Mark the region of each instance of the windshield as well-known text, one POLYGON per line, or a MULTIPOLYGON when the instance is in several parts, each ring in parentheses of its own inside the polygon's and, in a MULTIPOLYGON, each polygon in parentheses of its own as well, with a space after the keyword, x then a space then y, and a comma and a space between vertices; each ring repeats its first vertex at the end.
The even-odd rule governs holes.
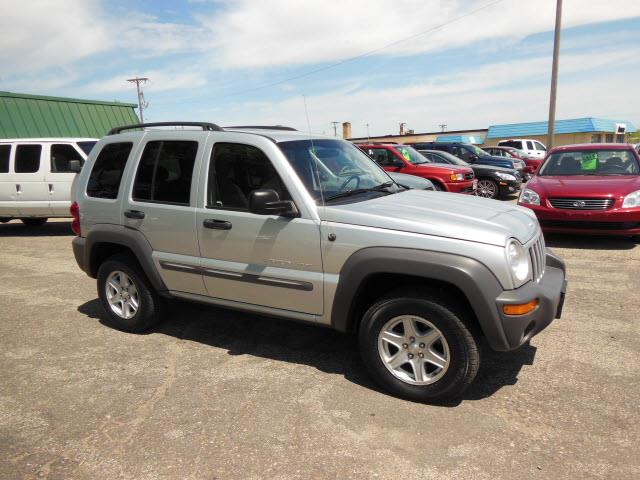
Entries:
POLYGON ((470 144, 466 146, 476 155, 480 157, 484 156, 488 156, 489 154, 483 150, 478 147, 470 144))
MULTIPOLYGON (((283 152, 313 198, 317 201, 350 191, 362 189, 371 189, 390 182, 389 190, 393 192, 399 191, 398 187, 385 172, 374 161, 352 144, 343 140, 318 139, 316 140, 303 140, 282 142, 278 145, 283 152)), ((363 200, 370 197, 356 196, 352 199, 359 199, 363 200)))
POLYGON ((89 155, 90 152, 97 142, 98 141, 81 141, 76 144, 83 150, 86 155, 89 155))
POLYGON ((593 175, 638 175, 640 171, 638 163, 632 152, 623 150, 577 150, 575 151, 565 151, 552 153, 541 168, 539 174, 541 176, 570 176, 593 175))
POLYGON ((467 162, 447 152, 438 151, 434 151, 432 154, 435 163, 445 163, 468 167, 469 165, 467 162))
POLYGON ((398 146, 394 149, 401 155, 409 162, 413 164, 420 164, 429 163, 428 159, 426 158, 416 150, 412 147, 408 146, 398 146))

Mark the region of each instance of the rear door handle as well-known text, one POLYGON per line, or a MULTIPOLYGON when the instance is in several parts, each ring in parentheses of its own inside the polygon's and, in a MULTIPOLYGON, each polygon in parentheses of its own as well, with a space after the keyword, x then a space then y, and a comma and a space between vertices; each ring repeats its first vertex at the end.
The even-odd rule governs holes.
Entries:
POLYGON ((16 192, 17 194, 21 194, 21 188, 20 184, 16 184, 16 192))
POLYGON ((145 213, 141 211, 135 210, 128 210, 124 212, 125 217, 132 219, 144 219, 145 217, 145 213))
POLYGON ((212 229, 229 230, 232 228, 232 223, 227 221, 212 219, 205 219, 203 222, 203 226, 206 228, 212 229))
POLYGON ((52 194, 54 193, 54 189, 53 184, 48 184, 49 189, 49 193, 52 194))

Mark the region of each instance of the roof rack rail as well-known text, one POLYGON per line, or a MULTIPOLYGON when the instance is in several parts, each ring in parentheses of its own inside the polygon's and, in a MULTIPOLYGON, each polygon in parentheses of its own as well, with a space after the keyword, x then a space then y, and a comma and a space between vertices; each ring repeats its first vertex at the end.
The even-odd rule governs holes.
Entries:
POLYGON ((107 135, 112 135, 120 133, 124 130, 129 130, 137 128, 155 127, 176 126, 188 126, 201 127, 205 131, 223 131, 223 129, 216 124, 204 122, 153 122, 151 123, 143 123, 116 127, 110 130, 107 135))
POLYGON ((291 127, 280 125, 264 126, 266 125, 252 125, 254 126, 246 125, 241 126, 228 126, 223 128, 236 129, 246 129, 269 130, 293 131, 297 131, 297 129, 291 127))

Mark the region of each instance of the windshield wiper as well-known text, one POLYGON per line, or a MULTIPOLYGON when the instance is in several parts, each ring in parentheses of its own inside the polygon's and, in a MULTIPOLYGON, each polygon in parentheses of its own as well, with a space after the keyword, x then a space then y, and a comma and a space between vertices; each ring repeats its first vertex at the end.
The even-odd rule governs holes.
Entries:
MULTIPOLYGON (((362 193, 371 192, 385 192, 386 189, 392 186, 395 183, 390 181, 389 182, 385 182, 376 186, 368 188, 362 188, 350 190, 338 193, 325 198, 325 201, 329 201, 335 199, 347 197, 362 193)), ((392 193, 387 191, 386 191, 386 193, 392 193)))

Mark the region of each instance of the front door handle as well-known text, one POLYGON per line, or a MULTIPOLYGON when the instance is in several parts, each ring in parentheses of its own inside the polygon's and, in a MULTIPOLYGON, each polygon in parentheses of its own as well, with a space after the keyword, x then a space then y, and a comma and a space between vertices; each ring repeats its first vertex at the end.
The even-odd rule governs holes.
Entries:
POLYGON ((141 211, 135 210, 128 210, 124 212, 125 217, 132 219, 144 219, 145 217, 145 213, 141 211))
POLYGON ((233 227, 232 226, 231 222, 221 220, 211 219, 205 219, 203 222, 203 227, 211 229, 229 230, 233 227))

